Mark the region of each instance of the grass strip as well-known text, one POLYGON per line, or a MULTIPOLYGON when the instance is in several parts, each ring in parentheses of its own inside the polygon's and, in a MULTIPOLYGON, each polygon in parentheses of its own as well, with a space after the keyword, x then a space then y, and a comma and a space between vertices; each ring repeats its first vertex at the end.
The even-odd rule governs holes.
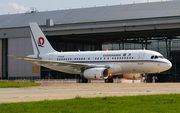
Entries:
POLYGON ((0 81, 0 88, 4 88, 17 87, 21 87, 32 86, 36 86, 40 85, 40 83, 28 82, 16 82, 10 81, 8 82, 4 81, 0 81))
POLYGON ((73 99, 61 100, 47 100, 35 102, 30 102, 10 103, 0 104, 0 109, 1 113, 53 113, 179 113, 180 111, 179 102, 180 104, 180 94, 164 94, 160 95, 148 95, 134 96, 114 97, 107 97, 87 98, 82 98, 78 96, 77 97, 73 99))

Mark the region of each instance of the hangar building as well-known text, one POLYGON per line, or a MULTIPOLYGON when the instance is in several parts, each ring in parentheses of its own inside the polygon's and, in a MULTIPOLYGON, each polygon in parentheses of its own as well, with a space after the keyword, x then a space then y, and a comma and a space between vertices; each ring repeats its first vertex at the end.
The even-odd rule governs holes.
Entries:
MULTIPOLYGON (((11 57, 7 56, 10 55, 25 56, 33 53, 30 37, 29 22, 37 22, 55 50, 60 51, 78 51, 78 49, 82 51, 103 50, 107 49, 114 50, 143 49, 143 48, 157 51, 161 53, 173 63, 173 66, 171 70, 155 75, 158 75, 160 81, 180 81, 179 76, 180 61, 178 58, 180 54, 180 1, 168 1, 164 2, 145 3, 121 5, 97 7, 73 9, 62 10, 41 12, 33 11, 22 14, 18 14, 0 15, 0 78, 12 80, 17 79, 38 79, 47 78, 50 70, 28 62, 16 61, 11 57)), ((55 71, 51 71, 52 77, 57 79, 62 78, 75 78, 79 75, 71 75, 55 71)))

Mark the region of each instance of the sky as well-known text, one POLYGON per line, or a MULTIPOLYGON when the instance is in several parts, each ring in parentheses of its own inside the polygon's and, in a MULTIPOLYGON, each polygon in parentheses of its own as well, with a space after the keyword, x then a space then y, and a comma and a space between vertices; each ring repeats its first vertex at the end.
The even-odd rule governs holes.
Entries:
POLYGON ((171 0, 0 0, 0 15, 12 14, 23 13, 27 12, 28 11, 32 8, 36 8, 39 12, 46 11, 60 10, 71 9, 92 7, 108 6, 115 5, 132 4, 137 3, 154 2, 169 1, 171 0))

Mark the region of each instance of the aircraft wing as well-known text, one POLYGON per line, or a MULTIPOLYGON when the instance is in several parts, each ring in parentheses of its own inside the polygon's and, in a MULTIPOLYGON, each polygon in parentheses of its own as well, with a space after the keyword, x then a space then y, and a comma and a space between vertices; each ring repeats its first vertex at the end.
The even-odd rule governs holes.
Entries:
POLYGON ((7 55, 13 57, 17 59, 21 59, 25 58, 29 59, 27 58, 34 59, 42 59, 40 58, 35 58, 27 57, 19 56, 11 55, 7 55))
POLYGON ((45 60, 40 59, 42 58, 38 58, 24 57, 20 56, 8 55, 22 61, 28 61, 39 65, 50 64, 57 64, 57 66, 69 66, 75 69, 79 69, 78 70, 82 67, 93 67, 91 68, 95 67, 99 67, 110 68, 108 66, 95 64, 83 63, 75 63, 71 62, 59 61, 45 60))

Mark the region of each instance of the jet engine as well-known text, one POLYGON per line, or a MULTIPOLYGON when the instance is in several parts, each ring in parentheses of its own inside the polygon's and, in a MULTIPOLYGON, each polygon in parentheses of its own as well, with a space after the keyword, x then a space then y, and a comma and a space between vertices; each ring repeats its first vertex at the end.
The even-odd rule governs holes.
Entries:
POLYGON ((142 77, 140 73, 134 73, 132 74, 123 74, 123 78, 134 80, 142 79, 142 77))
POLYGON ((86 69, 83 73, 84 78, 91 79, 107 79, 108 77, 108 70, 105 68, 89 68, 91 69, 86 69))

